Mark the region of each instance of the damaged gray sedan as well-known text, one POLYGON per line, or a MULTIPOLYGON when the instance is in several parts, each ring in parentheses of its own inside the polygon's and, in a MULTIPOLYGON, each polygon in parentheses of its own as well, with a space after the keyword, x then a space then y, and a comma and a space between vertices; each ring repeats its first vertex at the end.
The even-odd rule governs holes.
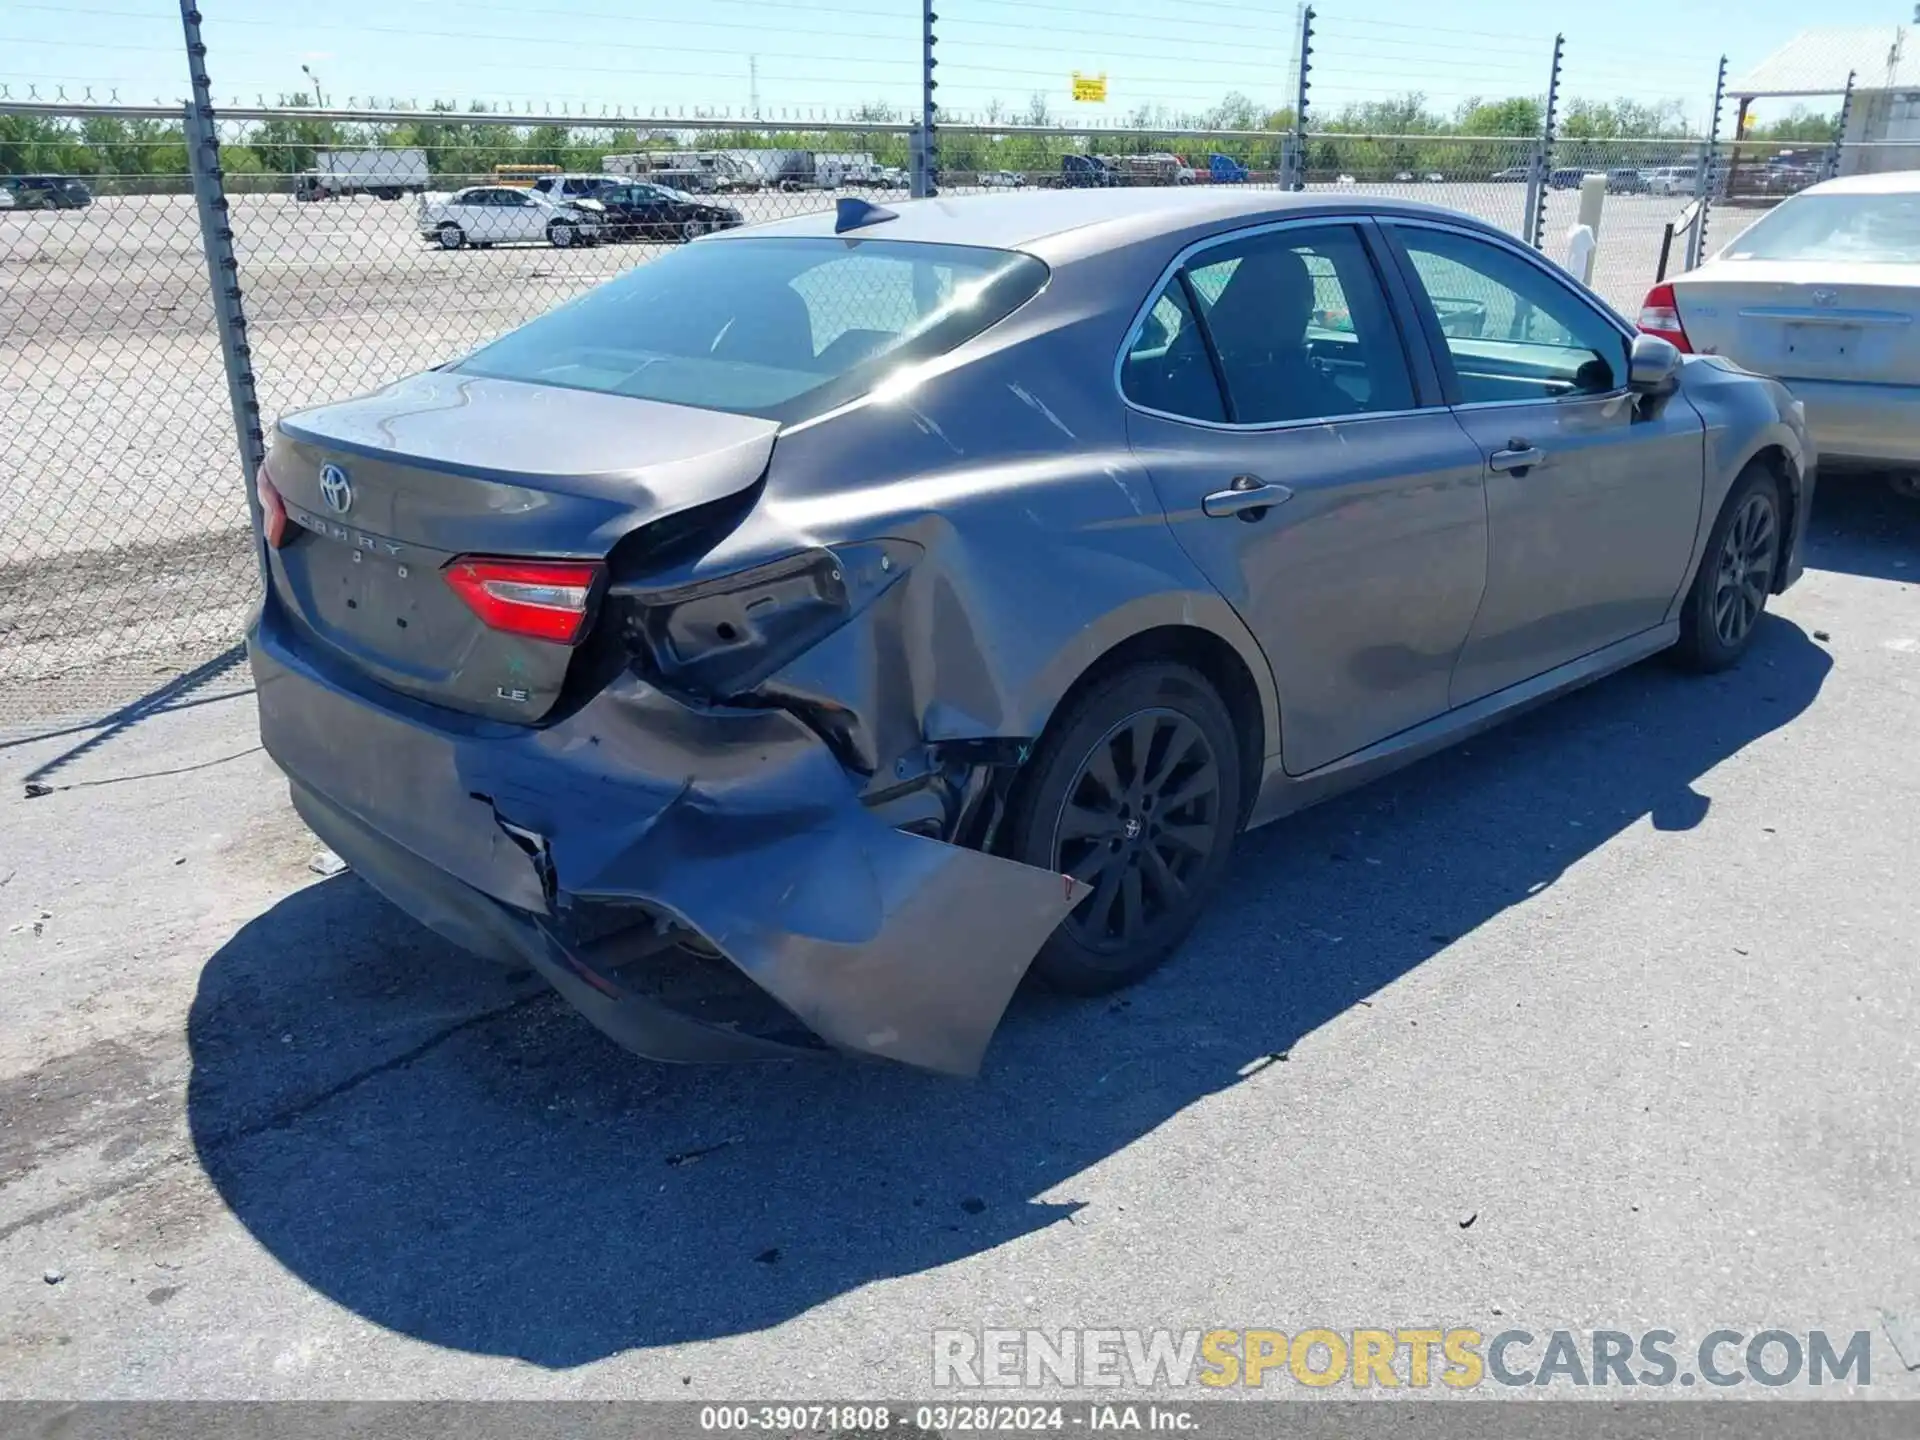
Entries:
POLYGON ((1769 597, 1797 576, 1814 474, 1800 409, 1778 385, 1641 335, 1536 253, 1472 219, 1409 203, 1244 191, 1060 191, 841 210, 698 240, 438 370, 280 421, 258 487, 271 582, 250 641, 264 740, 312 829, 398 907, 476 955, 535 968, 596 1025, 639 1054, 678 1062, 839 1050, 971 1074, 1023 975, 1080 993, 1134 981, 1182 944, 1241 832, 1457 740, 1507 714, 1670 647, 1706 670, 1739 658, 1769 597))

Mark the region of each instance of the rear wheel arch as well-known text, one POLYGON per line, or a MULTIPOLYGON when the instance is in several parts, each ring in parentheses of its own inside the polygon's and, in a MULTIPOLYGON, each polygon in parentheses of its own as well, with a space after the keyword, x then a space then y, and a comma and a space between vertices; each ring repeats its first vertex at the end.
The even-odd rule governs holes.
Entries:
POLYGON ((1183 621, 1172 621, 1133 631, 1095 655, 1063 689, 1049 709, 1045 724, 1035 728, 1036 747, 1059 717, 1072 713, 1076 699, 1128 670, 1154 663, 1174 663, 1194 670, 1213 687, 1232 717, 1241 765, 1241 825, 1245 823, 1259 788, 1266 755, 1279 749, 1279 712, 1264 657, 1255 649, 1249 659, 1250 635, 1242 648, 1215 630, 1183 621))
POLYGON ((1773 580, 1774 594, 1783 588, 1788 571, 1788 552, 1796 537, 1800 508, 1803 502, 1801 469, 1782 444, 1771 442, 1760 447, 1740 468, 1739 474, 1744 474, 1748 467, 1757 464, 1765 466, 1774 476, 1779 486, 1781 502, 1780 531, 1781 552, 1773 580))
POLYGON ((1725 460, 1725 450, 1715 454, 1713 416, 1708 414, 1708 472, 1694 554, 1668 613, 1668 619, 1676 619, 1706 557, 1711 531, 1732 494, 1751 465, 1763 464, 1775 478, 1782 496, 1782 554, 1775 578, 1776 594, 1790 571, 1788 560, 1799 535, 1798 526, 1805 499, 1805 486, 1796 438, 1780 422, 1758 428, 1742 449, 1734 452, 1739 455, 1738 463, 1725 460), (1719 476, 1726 476, 1724 488, 1714 489, 1719 476))

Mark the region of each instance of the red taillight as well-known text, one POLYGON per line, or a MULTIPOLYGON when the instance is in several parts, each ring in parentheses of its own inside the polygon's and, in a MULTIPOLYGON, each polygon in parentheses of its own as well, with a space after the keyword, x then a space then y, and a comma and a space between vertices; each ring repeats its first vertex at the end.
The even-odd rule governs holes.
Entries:
POLYGON ((1652 287, 1644 299, 1637 326, 1643 332, 1667 340, 1682 351, 1690 353, 1692 349, 1679 314, 1673 284, 1663 282, 1652 287))
POLYGON ((599 566, 587 562, 461 557, 451 562, 443 572, 449 584, 488 627, 502 632, 568 645, 574 644, 582 635, 599 566))
POLYGON ((256 492, 261 512, 263 534, 270 547, 279 548, 284 540, 288 523, 288 517, 283 499, 275 487, 263 461, 256 471, 256 492))

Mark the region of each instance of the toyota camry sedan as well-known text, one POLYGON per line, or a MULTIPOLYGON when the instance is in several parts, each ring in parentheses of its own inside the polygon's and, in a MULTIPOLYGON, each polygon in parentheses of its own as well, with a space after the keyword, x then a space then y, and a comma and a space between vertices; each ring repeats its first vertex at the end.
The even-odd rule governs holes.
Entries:
POLYGON ((683 1061, 843 1051, 971 1074, 1021 979, 1088 994, 1133 982, 1176 952, 1229 865, 1239 834, 1482 730, 1504 716, 1665 650, 1700 671, 1738 662, 1770 597, 1796 579, 1815 473, 1800 408, 1778 384, 1641 334, 1539 254, 1475 220, 1414 202, 1221 188, 1040 191, 839 210, 701 238, 429 373, 280 420, 257 489, 271 582, 249 638, 264 740, 312 829, 397 907, 479 957, 536 969, 595 1024, 640 1055, 683 1061))

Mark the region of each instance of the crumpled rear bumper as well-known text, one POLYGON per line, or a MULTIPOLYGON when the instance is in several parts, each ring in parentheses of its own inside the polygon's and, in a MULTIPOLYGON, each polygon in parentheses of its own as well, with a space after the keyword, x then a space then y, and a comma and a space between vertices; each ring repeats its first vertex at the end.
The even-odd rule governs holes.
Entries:
POLYGON ((850 778, 816 735, 784 710, 693 710, 626 675, 561 722, 535 729, 466 718, 386 692, 311 656, 270 601, 249 638, 264 747, 290 778, 295 805, 317 834, 398 907, 469 950, 531 965, 598 1027, 638 1054, 669 1061, 725 1060, 794 1053, 792 1046, 685 1015, 631 990, 564 939, 569 916, 584 908, 631 906, 694 930, 812 1034, 834 1047, 955 1074, 972 1074, 1033 953, 1087 891, 1068 877, 886 827, 862 806, 850 778))

